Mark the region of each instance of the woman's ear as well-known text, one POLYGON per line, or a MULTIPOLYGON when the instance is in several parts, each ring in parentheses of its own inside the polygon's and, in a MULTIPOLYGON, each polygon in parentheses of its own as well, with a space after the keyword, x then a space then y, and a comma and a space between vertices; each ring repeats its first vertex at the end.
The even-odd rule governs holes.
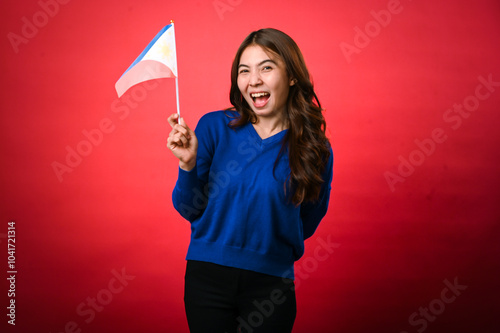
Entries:
POLYGON ((290 80, 290 86, 294 86, 297 82, 298 81, 294 78, 290 80))

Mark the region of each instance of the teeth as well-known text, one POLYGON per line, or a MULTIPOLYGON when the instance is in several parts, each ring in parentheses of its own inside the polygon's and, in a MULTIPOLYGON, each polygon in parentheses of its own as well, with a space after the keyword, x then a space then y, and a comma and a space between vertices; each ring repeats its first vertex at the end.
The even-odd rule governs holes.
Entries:
POLYGON ((261 92, 259 93, 255 93, 251 94, 251 97, 254 98, 265 96, 270 94, 266 92, 261 92))

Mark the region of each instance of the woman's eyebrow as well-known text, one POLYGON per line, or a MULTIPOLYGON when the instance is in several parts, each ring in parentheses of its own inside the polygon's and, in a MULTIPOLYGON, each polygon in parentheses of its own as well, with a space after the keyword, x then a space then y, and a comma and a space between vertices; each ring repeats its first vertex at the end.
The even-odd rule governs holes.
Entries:
MULTIPOLYGON (((270 59, 266 59, 258 63, 258 66, 260 66, 266 63, 267 62, 269 62, 275 64, 277 63, 274 60, 270 59)), ((245 64, 239 64, 238 68, 242 67, 246 67, 248 68, 251 67, 245 64)))

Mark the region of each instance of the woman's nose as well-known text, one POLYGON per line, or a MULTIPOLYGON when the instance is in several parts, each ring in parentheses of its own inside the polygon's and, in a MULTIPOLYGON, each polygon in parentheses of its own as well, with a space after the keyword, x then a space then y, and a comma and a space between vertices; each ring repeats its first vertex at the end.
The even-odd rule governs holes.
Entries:
POLYGON ((261 78, 258 72, 253 72, 255 73, 251 73, 250 76, 249 84, 252 86, 256 86, 261 84, 262 82, 261 78))

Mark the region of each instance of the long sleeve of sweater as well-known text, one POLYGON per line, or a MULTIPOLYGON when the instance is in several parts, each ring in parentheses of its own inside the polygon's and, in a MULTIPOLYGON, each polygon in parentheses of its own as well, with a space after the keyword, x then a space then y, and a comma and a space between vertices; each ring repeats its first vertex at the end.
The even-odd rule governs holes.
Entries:
POLYGON ((211 122, 210 118, 214 118, 209 114, 201 118, 195 130, 199 145, 197 153, 197 161, 195 167, 188 172, 179 168, 178 175, 178 179, 174 188, 172 196, 174 207, 186 220, 192 222, 202 215, 205 209, 208 200, 209 192, 208 194, 209 187, 208 183, 209 177, 209 172, 215 148, 215 141, 218 137, 217 131, 207 123, 211 122))
POLYGON ((325 167, 322 177, 324 182, 321 188, 320 194, 317 202, 307 203, 302 204, 300 214, 303 224, 304 240, 312 236, 316 230, 319 224, 325 215, 328 209, 331 189, 331 183, 333 175, 333 153, 330 149, 330 157, 325 167))

